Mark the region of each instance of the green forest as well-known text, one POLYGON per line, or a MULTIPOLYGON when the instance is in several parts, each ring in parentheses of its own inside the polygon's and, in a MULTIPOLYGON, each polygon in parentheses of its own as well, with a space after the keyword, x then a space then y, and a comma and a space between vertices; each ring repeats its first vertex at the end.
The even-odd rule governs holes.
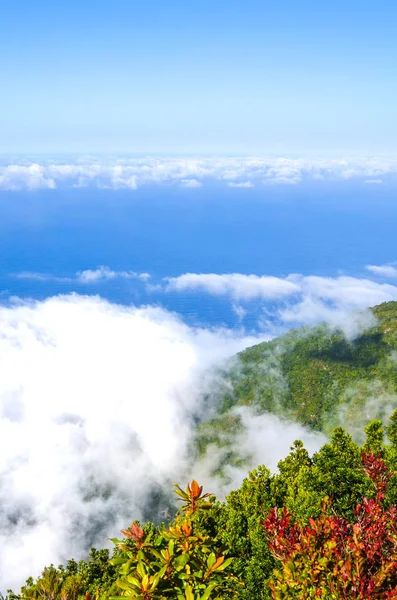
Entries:
POLYGON ((237 461, 243 457, 237 457, 234 441, 235 434, 242 428, 241 419, 235 409, 248 405, 256 415, 267 412, 290 419, 329 436, 335 427, 342 425, 358 443, 363 443, 363 428, 372 419, 379 419, 386 423, 387 419, 397 406, 397 302, 386 302, 371 309, 376 324, 349 342, 342 331, 323 324, 291 330, 287 334, 249 348, 240 353, 230 365, 219 373, 222 384, 216 392, 216 414, 198 424, 196 441, 198 452, 203 455, 211 444, 230 449, 229 459, 237 461))
MULTIPOLYGON (((180 600, 222 600, 234 598, 245 600, 310 599, 397 599, 397 410, 393 410, 397 392, 397 303, 386 303, 372 309, 378 324, 352 341, 347 341, 341 332, 323 325, 293 331, 272 341, 245 350, 223 374, 229 380, 228 392, 221 395, 216 417, 198 427, 196 446, 198 454, 211 451, 211 445, 232 444, 233 432, 241 426, 233 410, 234 406, 249 405, 258 413, 269 412, 291 419, 328 435, 329 441, 311 456, 300 440, 295 441, 288 455, 279 462, 276 474, 263 465, 248 473, 241 486, 221 501, 192 478, 185 489, 174 485, 175 498, 181 503, 179 509, 169 522, 160 524, 134 522, 121 531, 120 539, 112 539, 114 551, 92 549, 86 560, 71 559, 62 566, 47 565, 41 574, 32 574, 21 590, 8 591, 8 600, 97 600, 124 599, 151 600, 173 598, 180 600), (338 418, 347 424, 341 428, 338 418)), ((231 454, 229 460, 239 460, 231 454)))
POLYGON ((47 566, 36 579, 30 578, 18 593, 9 592, 9 599, 62 600, 128 598, 142 600, 174 598, 180 600, 209 600, 239 598, 247 600, 320 598, 325 599, 376 599, 397 598, 397 411, 392 414, 386 433, 380 420, 371 421, 365 429, 365 443, 359 447, 343 428, 336 428, 329 442, 311 457, 299 440, 295 442, 288 456, 279 463, 279 473, 273 474, 263 465, 249 473, 240 488, 230 493, 223 503, 204 491, 194 479, 185 490, 176 485, 174 490, 182 505, 172 522, 158 526, 135 521, 121 533, 121 539, 113 539, 114 551, 92 549, 87 561, 69 560, 65 566, 47 566))

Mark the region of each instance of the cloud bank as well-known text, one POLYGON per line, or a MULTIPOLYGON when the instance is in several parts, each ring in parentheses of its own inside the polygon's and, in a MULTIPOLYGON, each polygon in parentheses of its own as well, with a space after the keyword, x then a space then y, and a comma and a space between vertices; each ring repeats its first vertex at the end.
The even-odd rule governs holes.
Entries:
POLYGON ((337 181, 358 180, 368 184, 381 183, 397 176, 397 157, 329 159, 239 157, 231 158, 169 158, 163 157, 127 158, 82 157, 66 159, 43 158, 30 161, 25 159, 0 165, 0 189, 9 191, 24 190, 53 189, 64 186, 73 187, 93 187, 107 189, 122 189, 133 190, 146 185, 174 185, 186 188, 198 188, 207 183, 220 182, 230 187, 241 188, 250 188, 267 184, 293 185, 308 181, 337 181))
POLYGON ((246 300, 263 298, 270 299, 277 299, 292 295, 299 292, 300 288, 294 283, 286 279, 268 276, 246 275, 237 273, 229 274, 217 274, 213 273, 207 274, 186 273, 174 278, 168 278, 167 290, 182 292, 192 290, 204 291, 211 294, 218 295, 229 295, 235 299, 240 300, 246 300))
MULTIPOLYGON (((162 518, 172 481, 183 481, 197 473, 209 487, 210 475, 204 464, 190 469, 188 449, 194 425, 193 420, 201 413, 204 394, 213 383, 206 369, 259 339, 246 337, 243 332, 190 328, 174 315, 160 308, 140 308, 117 306, 99 298, 74 295, 49 298, 43 302, 21 302, 0 308, 0 437, 2 444, 0 459, 0 587, 17 589, 29 575, 37 576, 45 565, 83 556, 92 545, 103 547, 108 537, 114 535, 134 518, 162 518)), ((263 442, 264 460, 271 455, 274 464, 285 454, 296 435, 305 437, 305 429, 272 422, 267 426, 275 433, 263 442)), ((258 462, 261 454, 256 443, 253 454, 258 462)), ((242 474, 233 472, 233 481, 237 483, 242 474)), ((215 481, 208 489, 219 492, 215 481)))
POLYGON ((388 282, 397 279, 397 269, 391 265, 387 265, 367 265, 365 269, 376 276, 375 280, 364 277, 343 276, 327 277, 313 275, 291 274, 285 277, 235 273, 185 273, 178 276, 153 280, 149 273, 139 273, 132 271, 116 271, 106 266, 79 271, 70 277, 59 277, 49 274, 26 272, 19 273, 14 277, 41 282, 55 281, 67 285, 70 291, 77 289, 81 286, 88 286, 94 290, 104 282, 110 282, 118 279, 135 280, 145 294, 145 303, 149 299, 163 302, 168 293, 179 294, 189 294, 204 293, 214 296, 223 297, 227 300, 239 323, 243 323, 245 318, 260 310, 257 331, 275 332, 275 326, 289 327, 316 323, 323 321, 345 329, 347 337, 354 336, 355 327, 358 333, 365 327, 370 326, 373 319, 365 309, 383 302, 397 301, 397 286, 388 282), (379 277, 386 281, 379 281, 379 277), (355 313, 354 319, 351 313, 355 313))
MULTIPOLYGON (((370 326, 372 318, 369 313, 356 313, 356 321, 349 315, 353 311, 362 311, 371 306, 384 302, 397 300, 397 287, 388 283, 380 283, 369 279, 346 276, 333 277, 307 276, 293 273, 284 278, 265 276, 238 274, 203 274, 187 273, 167 280, 166 290, 176 292, 192 292, 199 291, 218 296, 229 296, 235 308, 237 303, 239 313, 244 317, 244 303, 256 301, 277 301, 277 305, 273 307, 273 316, 285 324, 311 324, 324 320, 337 326, 354 328, 346 332, 349 337, 354 335, 354 330, 361 331, 363 326, 370 326)), ((394 276, 394 271, 389 267, 366 267, 375 272, 394 276)))

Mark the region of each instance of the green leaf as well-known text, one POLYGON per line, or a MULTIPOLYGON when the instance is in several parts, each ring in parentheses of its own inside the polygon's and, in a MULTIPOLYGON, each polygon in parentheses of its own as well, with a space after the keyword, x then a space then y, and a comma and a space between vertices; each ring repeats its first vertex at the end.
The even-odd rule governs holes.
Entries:
POLYGON ((212 551, 207 560, 207 566, 210 568, 215 564, 216 560, 216 556, 214 552, 213 553, 212 551))
POLYGON ((142 579, 146 574, 146 570, 145 566, 143 562, 139 561, 137 565, 137 572, 142 579))
POLYGON ((194 572, 196 578, 198 579, 202 579, 203 577, 203 570, 201 569, 199 570, 194 572))
POLYGON ((167 570, 168 566, 169 565, 165 565, 158 573, 158 575, 160 579, 163 578, 167 570))
POLYGON ((177 568, 183 568, 189 560, 190 559, 190 555, 186 553, 181 555, 180 555, 175 559, 175 563, 174 563, 177 568))
POLYGON ((132 576, 128 576, 127 578, 126 576, 126 580, 130 583, 136 587, 140 590, 141 589, 141 585, 140 582, 136 577, 132 576))
POLYGON ((120 540, 117 538, 109 538, 109 539, 112 543, 116 545, 120 543, 125 543, 125 540, 120 540))
POLYGON ((210 596, 210 595, 216 586, 217 584, 215 583, 211 583, 206 589, 206 590, 203 595, 202 594, 200 600, 208 600, 210 596))
POLYGON ((164 561, 164 557, 163 557, 162 553, 156 550, 152 549, 152 553, 156 558, 162 562, 164 561))
POLYGON ((141 583, 144 590, 146 590, 148 586, 149 582, 149 576, 146 574, 145 574, 142 579, 142 581, 141 583))
POLYGON ((137 554, 138 560, 142 560, 141 561, 145 560, 145 555, 143 551, 141 549, 137 554))
POLYGON ((127 558, 125 557, 123 557, 119 556, 121 557, 116 557, 112 559, 109 561, 111 565, 115 566, 125 564, 123 563, 127 562, 127 558))
POLYGON ((175 487, 174 492, 183 499, 185 500, 189 500, 189 498, 188 494, 183 491, 177 484, 174 484, 175 487))
POLYGON ((184 572, 180 572, 179 574, 178 572, 178 578, 182 580, 188 579, 189 577, 189 575, 188 574, 184 572))
POLYGON ((157 574, 150 578, 151 585, 150 586, 150 591, 153 591, 158 585, 160 580, 160 576, 158 572, 157 574))
MULTIPOLYGON (((133 585, 122 580, 117 582, 117 586, 121 588, 122 590, 129 591, 131 590, 131 585, 133 585)), ((140 585, 138 581, 139 589, 140 591, 140 585)))
POLYGON ((132 558, 125 562, 124 564, 120 570, 120 574, 125 575, 127 575, 130 570, 133 563, 135 563, 135 560, 132 558))
POLYGON ((194 600, 194 595, 191 586, 187 586, 185 589, 185 596, 186 600, 194 600))

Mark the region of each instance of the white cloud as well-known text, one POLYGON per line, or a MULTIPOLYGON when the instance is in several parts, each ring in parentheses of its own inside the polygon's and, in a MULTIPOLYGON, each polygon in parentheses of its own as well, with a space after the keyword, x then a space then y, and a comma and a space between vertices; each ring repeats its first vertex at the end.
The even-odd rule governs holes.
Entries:
POLYGON ((380 284, 371 280, 346 276, 333 277, 306 276, 296 275, 288 278, 301 287, 303 295, 330 302, 350 310, 359 309, 392 300, 397 300, 397 287, 387 284, 380 284))
POLYGON ((383 180, 379 179, 368 179, 363 182, 366 184, 372 185, 383 184, 383 180))
POLYGON ((397 277, 397 268, 391 265, 367 265, 366 268, 368 270, 376 275, 377 275, 388 278, 393 278, 397 277))
POLYGON ((13 276, 19 279, 25 279, 35 281, 47 281, 54 278, 52 277, 54 276, 48 274, 32 272, 25 271, 16 274, 13 276))
POLYGON ((299 292, 299 287, 294 283, 285 279, 269 276, 246 275, 237 273, 227 274, 203 274, 187 273, 177 277, 167 279, 167 289, 177 291, 199 290, 216 295, 229 295, 238 300, 248 300, 258 298, 264 298, 268 299, 285 297, 299 292))
POLYGON ((235 299, 246 300, 265 298, 274 299, 281 299, 290 296, 301 297, 307 297, 339 304, 349 309, 362 308, 390 300, 397 300, 397 287, 389 284, 375 282, 371 280, 345 276, 333 277, 307 276, 292 274, 284 278, 269 276, 248 275, 236 273, 230 274, 209 274, 187 273, 174 278, 167 278, 167 289, 175 291, 199 290, 216 295, 229 295, 235 299))
POLYGON ((233 188, 253 188, 254 186, 254 184, 250 181, 245 181, 243 182, 230 182, 228 183, 228 187, 233 188))
MULTIPOLYGON (((240 432, 229 439, 238 449, 239 456, 243 457, 248 463, 256 466, 265 465, 273 472, 277 472, 277 466, 280 460, 288 456, 292 443, 297 439, 302 440, 307 450, 311 454, 317 451, 328 440, 323 434, 311 431, 301 425, 268 413, 257 414, 249 407, 238 407, 231 409, 230 413, 240 417, 243 426, 240 432)), ((230 448, 227 444, 223 449, 211 444, 207 446, 206 454, 195 465, 195 472, 199 481, 212 490, 219 497, 223 497, 232 489, 238 488, 247 474, 247 466, 238 467, 230 464, 228 457, 230 448), (216 472, 221 463, 223 467, 224 478, 218 479, 208 474, 216 472)))
POLYGON ((79 187, 91 187, 134 190, 144 185, 176 184, 185 187, 195 187, 215 181, 222 181, 230 187, 248 187, 263 183, 268 184, 290 185, 312 180, 360 180, 369 183, 382 182, 385 177, 397 177, 397 161, 395 157, 332 159, 244 157, 212 158, 175 158, 157 157, 135 158, 105 158, 83 157, 64 162, 48 159, 30 163, 25 159, 19 163, 3 164, 0 168, 0 190, 16 190, 53 189, 60 186, 79 187))
POLYGON ((181 181, 181 186, 187 188, 198 188, 202 187, 202 183, 200 182, 196 179, 184 179, 182 180, 181 181))
POLYGON ((247 314, 248 311, 242 306, 237 304, 233 304, 232 307, 233 312, 235 313, 239 322, 240 322, 244 319, 247 314))
POLYGON ((153 486, 160 485, 169 490, 173 481, 187 477, 188 453, 187 448, 192 426, 192 415, 199 411, 205 379, 201 371, 258 339, 230 332, 189 328, 167 311, 156 308, 129 308, 113 305, 97 298, 73 295, 9 307, 0 306, 0 426, 2 450, 0 454, 0 588, 17 587, 30 575, 37 576, 45 565, 73 557, 78 558, 92 545, 103 546, 109 536, 115 535, 134 518, 142 518, 153 486), (91 495, 94 490, 108 490, 102 495, 91 495))
MULTIPOLYGON (((315 323, 323 320, 334 323, 338 319, 345 320, 346 313, 353 311, 361 311, 369 307, 386 301, 397 300, 397 286, 365 278, 345 276, 334 277, 306 276, 298 274, 291 274, 285 277, 235 273, 224 274, 208 273, 186 273, 179 276, 163 279, 163 285, 156 281, 149 283, 151 277, 149 273, 140 273, 132 271, 115 271, 106 266, 100 266, 95 269, 88 269, 78 272, 72 277, 59 277, 50 274, 23 272, 16 275, 17 278, 39 281, 51 281, 79 285, 93 285, 118 279, 135 280, 145 284, 145 289, 154 293, 169 292, 186 293, 203 292, 212 295, 230 297, 232 308, 240 322, 253 307, 247 307, 244 303, 258 301, 264 306, 272 302, 272 317, 284 323, 302 324, 315 323)), ((378 276, 386 278, 397 278, 397 268, 391 265, 367 265, 366 269, 378 276)))
POLYGON ((132 271, 115 271, 106 266, 100 266, 95 269, 87 269, 82 271, 78 271, 73 277, 60 277, 50 274, 31 272, 21 272, 14 275, 17 279, 26 279, 46 282, 47 281, 51 281, 67 283, 74 283, 87 284, 96 283, 105 280, 111 280, 119 278, 124 279, 135 279, 146 282, 151 278, 150 274, 145 272, 139 273, 132 271))
POLYGON ((143 281, 147 281, 151 276, 147 273, 138 273, 131 271, 114 271, 105 266, 101 266, 94 270, 87 269, 83 271, 77 272, 76 277, 77 281, 81 283, 90 283, 97 282, 101 280, 107 280, 119 278, 126 279, 139 279, 143 281))
MULTIPOLYGON (((251 455, 253 464, 264 464, 275 473, 278 464, 290 451, 286 446, 286 439, 305 440, 305 447, 311 455, 327 442, 326 436, 316 432, 310 431, 302 425, 282 419, 272 414, 266 413, 259 415, 253 413, 249 407, 238 407, 234 412, 241 416, 244 428, 237 440, 242 455, 251 455)), ((246 470, 241 469, 241 479, 246 476, 246 470)), ((229 469, 229 473, 234 477, 233 470, 229 469)))
POLYGON ((323 320, 344 328, 348 337, 353 337, 364 328, 373 324, 373 318, 370 313, 362 312, 369 307, 388 301, 397 301, 397 286, 377 282, 367 279, 344 276, 334 277, 304 276, 295 273, 284 278, 264 276, 237 274, 201 274, 188 273, 167 280, 166 290, 180 292, 199 290, 210 294, 230 296, 232 301, 241 303, 254 300, 262 301, 265 305, 269 301, 280 301, 274 315, 283 324, 312 324, 323 320), (353 311, 358 313, 353 317, 349 314, 353 311))
POLYGON ((55 179, 48 174, 45 166, 34 163, 28 166, 16 165, 9 165, 0 169, 0 189, 12 191, 23 189, 31 190, 44 189, 54 189, 56 185, 55 179))

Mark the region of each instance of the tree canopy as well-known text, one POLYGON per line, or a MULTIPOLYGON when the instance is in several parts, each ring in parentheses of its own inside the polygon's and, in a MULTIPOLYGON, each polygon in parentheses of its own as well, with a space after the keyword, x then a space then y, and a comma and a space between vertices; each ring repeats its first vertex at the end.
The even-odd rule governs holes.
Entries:
POLYGON ((136 520, 122 532, 123 539, 113 539, 114 551, 92 549, 86 561, 69 560, 64 566, 47 566, 36 579, 30 578, 18 593, 10 593, 10 600, 103 600, 133 598, 140 600, 175 598, 179 600, 222 600, 233 598, 249 600, 305 599, 309 598, 374 600, 397 597, 397 461, 396 410, 385 432, 381 420, 372 421, 365 427, 365 442, 359 446, 343 428, 336 428, 329 442, 311 457, 301 441, 296 441, 287 456, 279 464, 279 471, 273 474, 263 465, 250 472, 240 487, 221 502, 204 491, 194 479, 185 490, 176 485, 175 492, 182 505, 173 520, 166 524, 140 523, 136 520))

